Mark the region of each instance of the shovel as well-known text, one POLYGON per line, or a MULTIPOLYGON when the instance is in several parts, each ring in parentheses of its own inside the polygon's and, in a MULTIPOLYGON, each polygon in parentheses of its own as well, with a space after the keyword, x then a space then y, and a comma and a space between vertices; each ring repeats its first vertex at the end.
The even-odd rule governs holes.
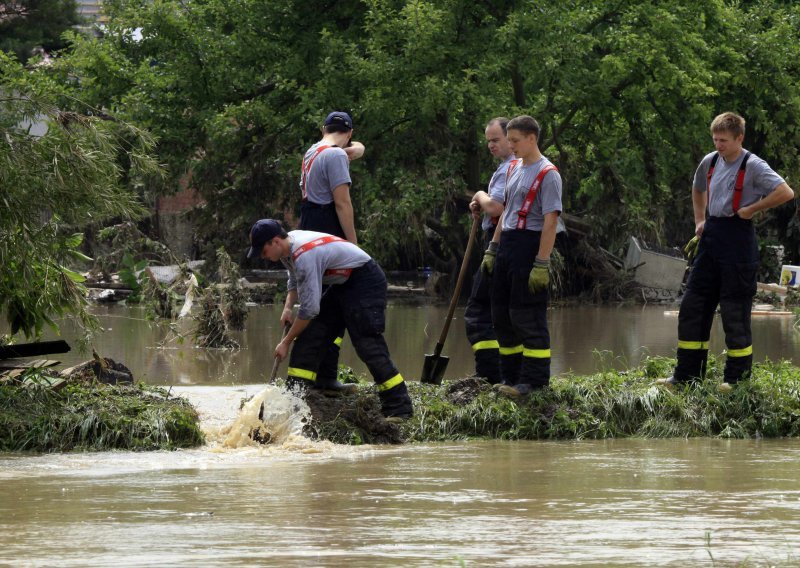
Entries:
POLYGON ((471 255, 480 222, 480 218, 474 218, 464 256, 443 329, 434 350, 434 354, 426 354, 420 380, 422 383, 441 384, 449 359, 441 354, 460 293, 471 255))

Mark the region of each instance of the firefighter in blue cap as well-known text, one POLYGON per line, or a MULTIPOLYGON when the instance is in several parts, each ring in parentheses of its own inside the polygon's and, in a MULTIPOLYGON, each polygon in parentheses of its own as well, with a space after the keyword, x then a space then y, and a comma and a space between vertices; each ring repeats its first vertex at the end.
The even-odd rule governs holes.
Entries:
POLYGON ((251 227, 249 258, 266 258, 274 262, 281 261, 289 272, 287 303, 299 302, 298 313, 287 333, 275 349, 275 356, 283 361, 292 346, 287 375, 287 384, 302 391, 325 387, 319 384, 320 354, 335 338, 343 327, 349 333, 357 354, 366 365, 375 380, 384 416, 398 420, 409 418, 413 411, 404 379, 392 361, 384 338, 387 283, 383 271, 371 257, 356 245, 337 236, 313 231, 297 230, 288 233, 274 219, 261 219, 251 227))
MULTIPOLYGON (((299 229, 331 234, 357 244, 353 207, 350 196, 351 179, 349 171, 349 162, 362 156, 364 152, 363 144, 352 141, 353 121, 348 113, 341 111, 332 111, 326 118, 322 127, 322 138, 307 150, 302 161, 300 178, 299 182, 302 196, 299 229)), ((343 384, 337 380, 339 354, 344 335, 343 328, 331 344, 325 348, 325 355, 319 371, 319 383, 331 392, 348 393, 354 390, 352 385, 343 384)), ((281 319, 285 324, 291 320, 292 305, 287 304, 281 319)))
POLYGON ((695 173, 692 192, 695 234, 684 250, 694 262, 679 312, 677 364, 672 377, 658 380, 659 384, 672 385, 683 384, 704 376, 714 313, 719 304, 726 339, 727 355, 724 372, 724 380, 719 389, 724 392, 749 375, 752 365, 751 307, 757 288, 757 273, 760 262, 758 244, 752 218, 758 212, 775 207, 793 199, 794 193, 784 180, 762 159, 743 148, 746 121, 736 113, 726 112, 712 120, 710 129, 715 151, 704 156, 695 173))

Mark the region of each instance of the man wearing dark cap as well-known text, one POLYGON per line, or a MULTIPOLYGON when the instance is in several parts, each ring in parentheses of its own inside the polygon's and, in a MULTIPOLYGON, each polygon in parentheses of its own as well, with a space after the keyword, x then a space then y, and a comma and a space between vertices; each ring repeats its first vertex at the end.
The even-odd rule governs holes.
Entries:
POLYGON ((262 218, 251 227, 249 258, 266 258, 274 262, 281 261, 289 272, 286 304, 292 306, 299 300, 298 314, 282 341, 275 347, 275 356, 283 361, 292 346, 286 383, 303 391, 320 387, 317 383, 321 350, 332 342, 343 327, 348 331, 358 356, 366 364, 376 383, 383 413, 388 418, 404 419, 412 415, 412 406, 404 380, 392 361, 384 338, 387 285, 384 273, 369 255, 357 246, 337 236, 313 231, 297 230, 286 233, 276 220, 262 218))
POLYGON ((357 245, 357 238, 354 223, 354 216, 350 193, 351 178, 349 172, 349 161, 363 155, 364 146, 357 142, 351 142, 353 127, 352 119, 347 112, 334 111, 327 116, 322 127, 323 138, 307 150, 302 161, 300 184, 302 198, 299 228, 305 230, 315 230, 339 236, 357 245))
MULTIPOLYGON (((302 199, 299 229, 326 233, 341 237, 357 245, 353 208, 350 196, 350 184, 349 161, 363 155, 364 146, 358 142, 352 142, 353 124, 349 113, 335 110, 327 116, 322 127, 322 139, 307 150, 303 159, 300 180, 302 199)), ((337 380, 339 353, 344 334, 344 328, 325 349, 325 354, 319 372, 319 384, 326 384, 326 390, 344 392, 348 388, 337 380)), ((292 321, 292 305, 288 304, 281 317, 283 325, 292 321)))

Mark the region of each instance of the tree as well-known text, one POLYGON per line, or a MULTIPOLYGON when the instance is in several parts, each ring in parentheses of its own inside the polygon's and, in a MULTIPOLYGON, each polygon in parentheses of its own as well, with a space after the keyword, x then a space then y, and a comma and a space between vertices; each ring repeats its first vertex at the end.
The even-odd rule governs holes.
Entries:
MULTIPOLYGON (((791 3, 769 0, 732 4, 719 0, 665 1, 654 4, 611 0, 573 0, 555 5, 532 0, 475 3, 464 0, 371 0, 318 3, 312 18, 300 0, 254 1, 109 0, 109 31, 101 40, 73 36, 73 53, 55 66, 64 84, 79 85, 79 95, 140 127, 152 130, 160 140, 157 151, 175 178, 185 176, 207 201, 200 226, 214 248, 222 241, 230 251, 240 247, 253 218, 292 212, 299 200, 297 172, 301 151, 319 136, 318 126, 329 109, 348 110, 354 117, 357 138, 367 145, 365 158, 354 163, 353 193, 362 243, 387 267, 413 267, 437 259, 437 268, 455 271, 466 239, 466 202, 493 169, 487 153, 480 149, 483 124, 495 115, 532 114, 543 124, 542 150, 558 165, 565 180, 565 210, 587 217, 597 239, 610 249, 620 249, 632 233, 659 245, 678 245, 691 233, 690 181, 697 162, 710 148, 707 125, 716 113, 736 109, 749 118, 748 141, 791 180, 800 170, 796 151, 800 121, 799 8, 791 3), (141 28, 141 40, 134 40, 132 30, 141 28)), ((790 235, 792 217, 780 220, 779 235, 790 235)))
POLYGON ((114 218, 133 218, 144 211, 131 187, 150 175, 157 175, 158 168, 149 154, 153 146, 152 138, 137 128, 110 118, 103 119, 84 113, 61 110, 55 102, 60 94, 58 89, 43 73, 27 71, 10 57, 0 54, 0 237, 0 312, 10 325, 11 335, 19 333, 27 337, 38 337, 46 324, 57 330, 56 317, 73 315, 85 330, 92 331, 95 323, 86 308, 81 275, 69 268, 78 260, 88 260, 79 250, 83 235, 75 229, 91 221, 101 222, 114 218))
POLYGON ((40 47, 49 53, 62 49, 68 44, 62 39, 63 32, 80 23, 81 20, 77 12, 77 4, 75 0, 21 0, 17 1, 1 0, 0 5, 0 51, 15 55, 23 64, 31 57, 33 48, 40 47))

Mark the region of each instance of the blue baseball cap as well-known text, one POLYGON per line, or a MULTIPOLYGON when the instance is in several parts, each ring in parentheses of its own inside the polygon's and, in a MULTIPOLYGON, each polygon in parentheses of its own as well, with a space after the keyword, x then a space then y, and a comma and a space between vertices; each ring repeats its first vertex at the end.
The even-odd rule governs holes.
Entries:
POLYGON ((265 244, 284 232, 279 222, 272 219, 260 219, 252 227, 249 234, 251 245, 247 254, 247 259, 257 258, 261 258, 261 252, 265 244))
POLYGON ((335 124, 342 125, 349 129, 353 129, 353 123, 351 118, 349 114, 345 112, 339 111, 333 111, 325 118, 324 126, 334 125, 335 124))

